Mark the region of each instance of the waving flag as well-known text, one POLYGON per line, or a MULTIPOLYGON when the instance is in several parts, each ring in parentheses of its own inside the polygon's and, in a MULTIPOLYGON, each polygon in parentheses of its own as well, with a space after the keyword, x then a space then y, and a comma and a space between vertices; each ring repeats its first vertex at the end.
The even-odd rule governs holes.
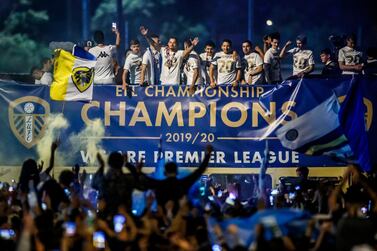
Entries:
POLYGON ((371 168, 369 157, 368 143, 364 117, 365 111, 365 107, 363 103, 362 91, 357 81, 352 81, 346 98, 342 105, 339 104, 337 97, 334 93, 325 100, 319 103, 309 111, 307 111, 296 118, 286 123, 275 132, 281 143, 286 148, 310 155, 329 155, 346 162, 358 163, 364 171, 369 171, 371 168))
POLYGON ((359 164, 364 171, 371 171, 372 167, 369 151, 368 135, 367 137, 365 118, 366 108, 364 104, 363 99, 361 84, 358 82, 353 82, 347 95, 345 100, 340 108, 339 115, 340 122, 342 126, 343 131, 347 138, 350 146, 353 152, 353 156, 355 160, 355 162, 359 164))
POLYGON ((352 151, 348 144, 347 138, 344 134, 338 117, 339 109, 339 104, 335 95, 333 95, 311 110, 291 121, 276 131, 276 135, 280 140, 283 146, 289 149, 304 153, 310 155, 333 154, 341 156, 346 158, 352 156, 352 151))
POLYGON ((57 50, 56 53, 54 67, 54 79, 50 89, 50 96, 52 100, 65 101, 92 101, 94 72, 94 67, 96 63, 96 59, 93 55, 79 47, 75 46, 72 54, 64 50, 57 50))

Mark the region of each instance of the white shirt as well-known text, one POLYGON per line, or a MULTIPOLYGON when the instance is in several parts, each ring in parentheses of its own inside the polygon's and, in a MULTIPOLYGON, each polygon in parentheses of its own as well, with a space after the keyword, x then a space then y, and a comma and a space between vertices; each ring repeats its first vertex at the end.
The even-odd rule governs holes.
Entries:
POLYGON ((199 55, 196 52, 192 51, 188 57, 188 58, 184 66, 184 72, 186 76, 186 85, 191 85, 193 81, 194 74, 194 70, 197 69, 198 69, 198 76, 196 82, 194 83, 195 85, 202 84, 201 70, 200 67, 199 55))
MULTIPOLYGON (((350 47, 346 46, 339 50, 338 57, 338 61, 344 63, 344 65, 354 65, 361 64, 362 54, 362 52, 356 50, 350 47)), ((358 74, 357 72, 349 71, 343 71, 342 74, 358 74)))
MULTIPOLYGON (((249 78, 250 72, 256 70, 257 67, 263 65, 263 60, 259 54, 255 52, 253 52, 249 54, 244 56, 243 60, 244 70, 244 77, 246 82, 248 82, 249 78)), ((258 80, 262 81, 263 69, 262 72, 259 74, 252 76, 251 83, 252 84, 256 84, 258 80)))
POLYGON ((289 54, 290 52, 293 56, 293 75, 297 75, 311 65, 313 65, 315 64, 313 54, 314 53, 310 50, 302 50, 297 47, 296 47, 289 50, 288 51, 289 54))
POLYGON ((178 85, 180 82, 180 78, 181 68, 183 60, 183 50, 179 50, 175 52, 173 52, 166 47, 162 47, 161 50, 162 63, 160 79, 162 85, 178 85))
POLYGON ((89 50, 90 53, 94 55, 97 59, 97 61, 95 67, 94 83, 99 84, 113 84, 114 80, 113 64, 113 60, 116 56, 116 47, 112 45, 108 45, 103 47, 96 46, 90 49, 89 50))
POLYGON ((213 65, 217 66, 217 85, 230 84, 236 80, 237 74, 237 70, 242 68, 241 67, 241 63, 239 58, 235 59, 234 61, 232 53, 228 54, 226 54, 223 52, 217 52, 214 56, 212 63, 213 65))
MULTIPOLYGON (((213 57, 206 54, 208 53, 205 52, 200 54, 201 63, 201 67, 202 77, 204 81, 206 84, 210 84, 210 80, 209 71, 210 67, 213 57)), ((217 74, 215 71, 215 79, 217 79, 217 74)))
POLYGON ((142 59, 140 54, 136 54, 130 53, 125 60, 124 69, 128 71, 130 75, 130 84, 140 84, 141 82, 141 69, 142 59))
POLYGON ((145 81, 146 81, 150 84, 154 85, 155 83, 156 85, 159 80, 159 75, 161 70, 160 67, 160 52, 159 52, 154 49, 150 47, 150 48, 147 49, 143 55, 142 60, 142 64, 147 66, 146 67, 145 76, 145 81))
POLYGON ((51 85, 53 80, 52 74, 49 72, 44 72, 38 84, 45 85, 51 85))
POLYGON ((270 64, 269 72, 266 72, 272 82, 281 81, 280 59, 279 55, 280 52, 280 50, 271 48, 267 50, 264 56, 264 63, 266 64, 270 64))

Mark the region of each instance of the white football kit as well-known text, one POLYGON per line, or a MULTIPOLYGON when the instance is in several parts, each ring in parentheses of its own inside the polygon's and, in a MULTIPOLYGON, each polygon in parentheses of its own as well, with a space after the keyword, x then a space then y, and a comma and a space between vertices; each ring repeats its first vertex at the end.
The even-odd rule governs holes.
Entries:
POLYGON ((161 51, 162 62, 160 80, 162 85, 178 85, 180 82, 180 78, 181 68, 183 60, 183 50, 179 50, 175 52, 173 52, 167 47, 162 47, 160 53, 161 51))
POLYGON ((113 61, 116 57, 116 47, 112 45, 102 46, 104 47, 96 46, 94 47, 90 49, 89 48, 89 52, 94 55, 97 59, 97 61, 95 67, 94 83, 99 84, 113 84, 114 82, 113 61))
POLYGON ((249 54, 244 56, 243 61, 243 67, 245 81, 251 84, 262 84, 263 82, 263 71, 257 75, 251 76, 251 83, 248 82, 249 80, 250 72, 256 70, 257 67, 263 65, 263 60, 259 54, 255 52, 253 52, 249 54))
POLYGON ((192 51, 188 57, 186 62, 184 66, 184 72, 186 76, 186 85, 192 85, 193 81, 195 68, 196 69, 198 69, 198 75, 196 80, 194 84, 197 85, 202 84, 203 82, 201 74, 201 70, 199 56, 196 52, 192 51))
MULTIPOLYGON (((361 63, 362 57, 362 52, 356 50, 350 47, 346 46, 339 50, 338 59, 339 62, 343 62, 345 66, 346 65, 356 65, 361 63)), ((349 71, 342 71, 342 74, 358 74, 357 72, 349 71)))
POLYGON ((130 53, 127 57, 125 61, 124 68, 125 71, 126 69, 129 73, 130 79, 130 84, 141 84, 141 72, 142 58, 140 54, 136 54, 130 53))
POLYGON ((293 58, 293 75, 296 75, 303 71, 308 67, 315 64, 313 54, 314 53, 310 50, 304 49, 306 50, 302 50, 297 47, 294 48, 289 50, 288 53, 292 54, 293 58))
POLYGON ((212 63, 213 65, 217 66, 217 85, 230 84, 236 80, 237 72, 237 70, 241 69, 241 62, 239 58, 238 57, 235 61, 233 58, 233 53, 227 54, 223 52, 217 52, 214 56, 212 63))

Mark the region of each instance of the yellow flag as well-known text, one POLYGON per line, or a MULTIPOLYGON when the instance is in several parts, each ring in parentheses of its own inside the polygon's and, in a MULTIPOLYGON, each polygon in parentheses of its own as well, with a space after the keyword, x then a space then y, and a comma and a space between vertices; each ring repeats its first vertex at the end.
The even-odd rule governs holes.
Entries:
POLYGON ((97 59, 91 54, 78 47, 75 46, 73 50, 73 54, 64 50, 57 50, 55 56, 53 82, 50 89, 50 96, 52 100, 65 101, 88 101, 92 100, 93 92, 94 68, 97 59))

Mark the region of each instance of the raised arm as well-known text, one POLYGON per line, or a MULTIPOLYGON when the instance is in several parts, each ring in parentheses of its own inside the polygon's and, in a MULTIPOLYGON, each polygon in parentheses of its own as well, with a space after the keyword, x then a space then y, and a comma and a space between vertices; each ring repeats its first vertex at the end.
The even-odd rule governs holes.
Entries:
POLYGON ((264 57, 264 52, 259 46, 255 46, 254 50, 255 50, 263 60, 264 57))
POLYGON ((52 143, 51 148, 51 153, 49 162, 49 166, 48 167, 45 171, 45 173, 49 175, 54 166, 54 162, 55 156, 54 158, 55 152, 60 143, 60 141, 58 140, 56 140, 52 143))
POLYGON ((194 48, 199 42, 199 41, 198 37, 196 37, 191 41, 191 45, 185 49, 182 55, 184 59, 185 58, 188 57, 191 52, 194 48))
POLYGON ((143 26, 140 26, 140 32, 144 37, 147 41, 149 45, 153 47, 156 51, 160 51, 161 47, 162 47, 161 44, 157 43, 152 39, 148 36, 148 29, 143 26))
POLYGON ((104 173, 105 163, 100 153, 96 153, 98 154, 96 155, 99 166, 98 170, 96 172, 94 175, 91 185, 93 189, 100 190, 103 188, 103 183, 104 173))
POLYGON ((334 188, 330 195, 328 199, 328 203, 329 211, 332 212, 333 212, 339 209, 338 198, 342 190, 349 178, 352 172, 351 168, 349 166, 344 173, 340 184, 334 188))
POLYGON ((368 181, 364 175, 360 173, 360 171, 355 165, 351 165, 350 167, 352 172, 353 176, 352 176, 355 181, 358 181, 368 194, 372 201, 372 205, 374 205, 374 207, 372 209, 373 213, 377 213, 377 192, 373 190, 368 181))
POLYGON ((281 59, 284 58, 286 51, 287 47, 291 45, 293 43, 291 41, 287 41, 283 48, 282 49, 279 56, 281 59))
POLYGON ((136 166, 132 164, 128 161, 127 155, 123 155, 124 159, 125 167, 127 168, 138 184, 138 189, 144 191, 148 189, 153 189, 157 187, 161 184, 161 180, 154 179, 150 177, 142 172, 143 164, 143 162, 138 162, 136 166))
POLYGON ((120 47, 121 39, 120 34, 118 30, 119 29, 113 29, 113 31, 116 35, 116 40, 115 44, 116 48, 119 48, 120 47))
POLYGON ((125 154, 123 155, 124 161, 124 165, 127 169, 133 176, 133 177, 137 179, 141 171, 142 165, 143 164, 139 164, 137 169, 134 165, 129 162, 128 163, 128 159, 127 154, 125 154))

